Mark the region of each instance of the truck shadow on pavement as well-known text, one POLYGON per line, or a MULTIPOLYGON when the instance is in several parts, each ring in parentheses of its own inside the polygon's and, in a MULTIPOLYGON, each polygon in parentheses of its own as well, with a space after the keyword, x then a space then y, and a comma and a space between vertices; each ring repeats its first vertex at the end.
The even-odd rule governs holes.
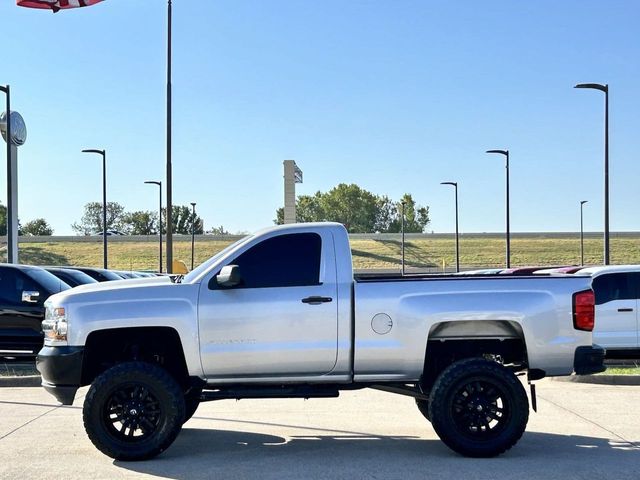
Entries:
MULTIPOLYGON (((303 434, 286 437, 245 431, 229 431, 186 427, 172 446, 156 459, 144 462, 113 462, 117 466, 130 471, 177 479, 212 478, 404 478, 563 478, 588 478, 605 468, 610 478, 637 478, 640 473, 640 445, 621 440, 617 441, 601 438, 531 432, 526 432, 518 445, 504 455, 491 459, 473 459, 460 456, 451 451, 439 440, 414 437, 373 435, 365 432, 354 432, 286 425, 288 431, 298 427, 303 434)), ((265 422, 235 421, 242 424, 271 429, 280 425, 265 422)), ((200 419, 229 422, 229 419, 200 419)), ((431 433, 425 425, 426 434, 431 433)))

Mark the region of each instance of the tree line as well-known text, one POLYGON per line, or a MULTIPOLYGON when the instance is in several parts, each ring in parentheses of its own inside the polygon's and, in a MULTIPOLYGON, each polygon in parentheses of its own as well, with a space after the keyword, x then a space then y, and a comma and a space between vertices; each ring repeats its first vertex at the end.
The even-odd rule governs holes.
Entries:
MULTIPOLYGON (((44 218, 39 218, 26 222, 23 226, 18 220, 18 235, 49 236, 53 234, 53 229, 44 218)), ((0 204, 0 236, 7 236, 7 206, 0 204)))
MULTIPOLYGON (((117 202, 107 202, 106 215, 106 230, 115 230, 128 235, 157 235, 159 230, 159 219, 158 212, 145 210, 127 212, 123 206, 117 202)), ((187 205, 172 205, 172 232, 176 234, 192 234, 192 227, 195 234, 204 234, 204 221, 196 214, 194 215, 191 207, 187 205)), ((73 231, 80 235, 88 235, 97 234, 103 231, 103 210, 101 202, 90 202, 85 205, 83 214, 80 220, 71 225, 73 231)), ((166 208, 162 208, 162 234, 166 233, 166 208)))
MULTIPOLYGON (((405 193, 397 202, 384 195, 377 195, 362 188, 355 184, 340 184, 327 192, 317 192, 313 195, 301 195, 296 198, 296 221, 301 222, 311 222, 332 221, 342 223, 350 233, 396 233, 401 231, 402 221, 401 214, 403 202, 405 214, 405 232, 423 232, 429 223, 429 207, 418 205, 409 193, 405 193)), ((129 235, 157 235, 159 227, 158 212, 145 210, 127 211, 119 202, 107 202, 107 210, 106 229, 119 231, 129 235)), ((203 221, 188 205, 174 206, 172 208, 172 231, 176 234, 190 235, 193 225, 196 234, 205 234, 203 221)), ((94 235, 103 231, 102 202, 90 202, 85 205, 81 219, 71 225, 73 231, 80 235, 94 235)), ((33 235, 44 236, 53 234, 53 230, 44 218, 37 218, 19 226, 19 235, 33 235)), ((7 235, 7 207, 0 204, 0 235, 7 235)), ((284 224, 284 208, 278 208, 274 224, 284 224)), ((222 235, 230 233, 222 226, 211 228, 207 233, 222 235)), ((166 209, 162 209, 162 234, 166 233, 166 209)))
MULTIPOLYGON (((296 198, 296 222, 309 222, 332 221, 342 223, 350 233, 396 233, 401 231, 402 224, 401 211, 404 202, 405 220, 405 232, 411 232, 416 233, 423 232, 430 221, 429 214, 429 206, 419 206, 408 193, 404 194, 399 201, 394 201, 385 195, 377 195, 362 188, 355 184, 340 184, 327 192, 317 192, 313 195, 301 195, 296 198)), ((284 224, 284 208, 279 208, 276 212, 275 224, 284 224)))
MULTIPOLYGON (((158 213, 150 211, 138 211, 126 212, 123 206, 117 202, 107 202, 107 230, 115 230, 130 235, 157 235, 159 226, 158 213)), ((191 207, 186 205, 178 206, 173 205, 172 210, 172 233, 190 235, 194 226, 194 234, 204 234, 203 221, 196 213, 194 217, 191 207)), ((83 214, 80 220, 71 225, 73 231, 80 235, 93 235, 102 232, 102 202, 90 202, 85 205, 83 214)), ((44 218, 37 218, 22 225, 19 221, 18 234, 22 236, 53 236, 53 229, 44 218)), ((7 209, 5 205, 0 204, 0 236, 7 236, 7 209)), ((213 228, 207 233, 218 234, 229 234, 223 226, 213 228)), ((162 209, 162 234, 166 233, 166 209, 162 209)))

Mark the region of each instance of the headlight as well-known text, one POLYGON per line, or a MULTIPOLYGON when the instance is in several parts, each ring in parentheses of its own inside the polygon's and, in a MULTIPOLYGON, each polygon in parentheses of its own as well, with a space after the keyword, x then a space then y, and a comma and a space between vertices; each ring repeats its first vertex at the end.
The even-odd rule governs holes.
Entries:
POLYGON ((47 305, 45 312, 45 318, 42 323, 42 327, 46 344, 51 346, 54 345, 66 345, 67 340, 68 325, 65 308, 63 307, 54 307, 47 305))

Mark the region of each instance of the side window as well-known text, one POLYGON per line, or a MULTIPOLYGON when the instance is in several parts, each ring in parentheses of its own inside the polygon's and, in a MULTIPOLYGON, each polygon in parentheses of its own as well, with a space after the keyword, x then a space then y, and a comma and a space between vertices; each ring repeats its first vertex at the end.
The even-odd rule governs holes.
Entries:
POLYGON ((638 291, 637 284, 637 276, 632 273, 615 273, 598 276, 594 279, 593 286, 597 306, 598 305, 617 300, 636 299, 638 291))
POLYGON ((319 235, 314 233, 298 233, 278 236, 262 241, 242 254, 230 263, 239 266, 242 282, 239 288, 257 288, 302 286, 319 285, 321 255, 321 239, 319 235))
POLYGON ((10 268, 0 268, 0 302, 4 304, 17 305, 21 299, 18 298, 15 270, 10 268))
POLYGON ((2 268, 0 271, 0 302, 11 305, 22 305, 22 292, 26 290, 39 290, 36 284, 22 273, 11 268, 2 268))

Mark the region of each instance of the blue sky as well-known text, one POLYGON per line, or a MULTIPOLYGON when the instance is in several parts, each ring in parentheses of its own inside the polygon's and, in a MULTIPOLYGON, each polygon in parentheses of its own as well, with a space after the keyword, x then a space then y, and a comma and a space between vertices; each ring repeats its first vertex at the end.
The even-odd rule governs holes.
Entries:
MULTIPOLYGON (((431 209, 431 231, 453 232, 453 191, 439 182, 459 181, 461 232, 499 232, 504 230, 504 160, 483 152, 494 147, 511 150, 511 231, 576 231, 579 227, 579 200, 585 200, 585 230, 596 231, 603 229, 603 93, 571 88, 580 81, 610 84, 611 231, 640 230, 640 181, 640 4, 632 0, 611 2, 583 1, 293 1, 174 1, 174 133, 173 168, 175 205, 195 201, 207 228, 219 224, 232 231, 250 231, 270 224, 283 201, 282 160, 294 158, 305 174, 297 193, 309 194, 348 182, 397 199, 406 191, 431 209)), ((0 23, 4 37, 13 41, 0 55, 0 84, 11 84, 13 108, 24 114, 29 136, 19 155, 20 220, 45 217, 59 234, 72 234, 70 224, 80 219, 85 202, 101 200, 101 167, 99 157, 80 154, 82 147, 108 149, 108 199, 122 203, 128 210, 157 209, 157 188, 142 183, 146 180, 165 180, 165 0, 106 0, 97 6, 54 14, 16 7, 11 0, 0 3, 0 23)), ((5 167, 0 168, 0 197, 6 205, 5 167)))

